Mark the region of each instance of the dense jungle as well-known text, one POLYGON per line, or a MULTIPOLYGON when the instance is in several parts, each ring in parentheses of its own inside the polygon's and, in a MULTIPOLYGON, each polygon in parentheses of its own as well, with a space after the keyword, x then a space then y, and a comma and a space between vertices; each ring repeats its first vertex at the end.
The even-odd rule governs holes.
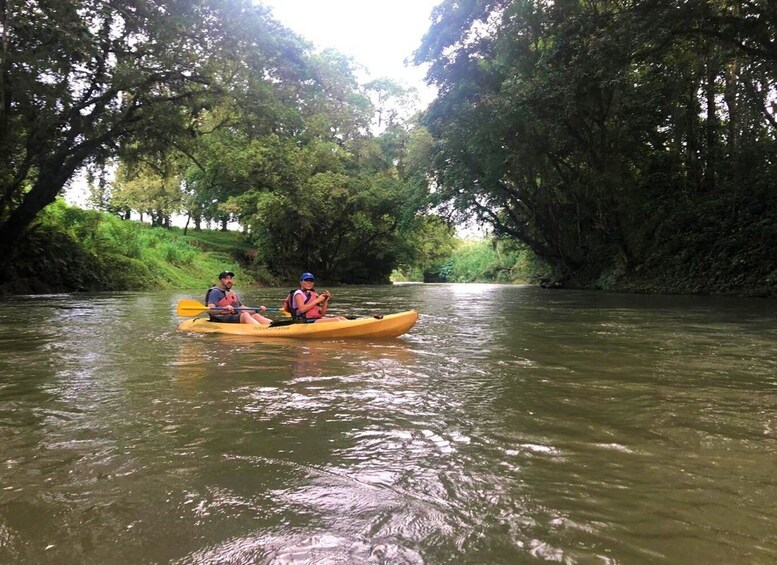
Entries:
POLYGON ((336 51, 316 51, 310 43, 282 26, 264 5, 241 0, 124 0, 24 0, 0 3, 0 155, 0 292, 11 293, 200 287, 225 265, 264 285, 282 284, 301 270, 313 270, 324 280, 345 284, 385 283, 390 280, 449 281, 487 280, 634 292, 771 296, 777 295, 777 92, 777 8, 772 1, 622 1, 443 0, 432 12, 429 29, 415 54, 415 64, 428 65, 428 80, 439 96, 420 113, 412 90, 385 78, 361 82, 353 61, 336 51), (490 229, 489 239, 473 245, 456 238, 455 227, 467 219, 490 229), (69 207, 59 197, 79 186, 88 193, 90 211, 69 207))

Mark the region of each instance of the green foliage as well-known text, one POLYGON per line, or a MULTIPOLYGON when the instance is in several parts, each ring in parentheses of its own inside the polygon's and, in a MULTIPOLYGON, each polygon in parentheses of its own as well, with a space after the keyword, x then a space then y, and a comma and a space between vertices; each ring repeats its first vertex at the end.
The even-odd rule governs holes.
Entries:
POLYGON ((417 55, 441 93, 419 122, 409 116, 415 94, 384 78, 360 86, 353 60, 332 50, 318 52, 273 20, 265 7, 245 0, 193 0, 189 2, 127 0, 119 11, 107 0, 4 3, 0 90, 0 238, 0 281, 31 280, 38 271, 19 250, 25 246, 61 288, 135 288, 153 278, 157 285, 195 284, 201 271, 211 280, 214 264, 238 260, 263 280, 287 279, 304 268, 336 282, 386 282, 392 272, 433 280, 532 280, 546 268, 531 263, 533 254, 545 260, 552 277, 580 287, 775 293, 777 255, 764 243, 777 235, 777 136, 773 2, 536 2, 529 0, 477 2, 441 1, 417 55), (17 239, 84 165, 93 181, 93 199, 102 209, 127 218, 130 210, 149 215, 155 225, 169 226, 170 215, 183 210, 194 225, 191 232, 153 230, 99 214, 50 205, 22 246, 17 239), (450 226, 428 211, 450 219, 475 217, 492 225, 498 244, 454 247, 450 226), (203 222, 217 222, 223 231, 236 220, 246 237, 228 233, 220 244, 202 232, 203 222), (505 239, 523 242, 532 253, 506 245, 505 239), (224 252, 203 262, 202 249, 224 252), (86 263, 116 272, 96 274, 86 263))
MULTIPOLYGON (((233 231, 207 230, 188 230, 185 237, 186 241, 191 245, 203 249, 208 249, 217 250, 227 254, 239 255, 248 253, 253 247, 242 235, 233 231)), ((171 228, 171 232, 183 237, 183 231, 179 228, 171 228)))
MULTIPOLYGON (((23 241, 12 261, 14 266, 0 292, 9 293, 110 290, 137 290, 159 288, 204 288, 213 283, 215 274, 226 268, 239 272, 244 283, 254 279, 275 285, 295 277, 301 266, 280 276, 267 269, 266 257, 258 256, 237 232, 202 231, 183 236, 182 230, 155 228, 137 222, 121 220, 113 215, 69 207, 59 200, 45 210, 35 227, 23 241)), ((516 282, 535 281, 543 274, 543 267, 525 247, 506 241, 488 241, 462 242, 452 237, 451 227, 439 219, 429 217, 420 222, 425 227, 404 243, 405 268, 393 272, 392 280, 417 280, 459 282, 516 282)), ((354 253, 362 262, 352 268, 368 281, 372 273, 355 269, 385 269, 384 265, 370 263, 368 252, 354 253)), ((358 228, 366 232, 374 228, 370 225, 362 225, 358 228)))
MULTIPOLYGON (((63 8, 45 1, 41 10, 27 10, 27 2, 8 4, 0 91, 13 109, 19 120, 0 120, 0 146, 9 153, 8 173, 0 176, 0 232, 15 236, 51 201, 78 168, 88 164, 94 204, 126 219, 133 210, 152 220, 152 225, 169 227, 171 215, 184 211, 198 234, 205 223, 217 222, 225 231, 230 222, 238 222, 261 255, 239 257, 266 281, 310 268, 331 281, 386 282, 395 266, 419 260, 414 244, 420 244, 427 183, 415 150, 423 145, 416 125, 408 120, 416 94, 382 78, 361 87, 353 60, 332 50, 317 52, 269 17, 267 9, 244 0, 196 0, 182 4, 165 0, 152 4, 130 0, 119 11, 103 0, 76 0, 63 8)), ((54 224, 95 254, 108 258, 128 280, 142 276, 132 263, 122 264, 116 256, 145 261, 152 276, 166 279, 175 276, 164 266, 190 267, 197 254, 172 235, 130 230, 95 214, 87 224, 87 216, 79 216, 71 226, 66 216, 54 224)))
POLYGON ((118 291, 141 290, 159 288, 155 282, 156 278, 146 262, 133 258, 111 253, 106 253, 99 256, 99 275, 96 282, 100 285, 94 290, 114 290, 118 291))
POLYGON ((386 282, 401 253, 407 253, 397 212, 403 199, 404 184, 386 177, 356 178, 336 172, 321 172, 311 176, 299 188, 282 194, 268 193, 257 197, 255 203, 256 214, 250 221, 252 235, 262 256, 279 276, 291 276, 301 270, 312 270, 325 279, 352 282, 386 282))
POLYGON ((184 195, 182 189, 181 163, 176 160, 174 154, 168 154, 160 159, 151 159, 147 157, 134 163, 126 161, 119 164, 108 203, 110 209, 127 210, 134 210, 151 215, 152 225, 169 227, 170 216, 180 211, 183 203, 184 195))
POLYGON ((445 0, 436 8, 434 22, 417 54, 417 63, 431 63, 430 76, 442 92, 422 119, 436 142, 426 170, 433 177, 438 205, 467 217, 474 215, 493 226, 496 235, 523 241, 569 285, 612 288, 689 289, 695 292, 743 292, 763 286, 777 267, 777 256, 762 249, 759 238, 776 233, 777 124, 773 106, 777 68, 773 48, 774 12, 766 0, 745 3, 675 2, 562 2, 540 3, 523 0, 496 2, 461 2, 445 0), (743 265, 753 277, 741 277, 743 265))
MULTIPOLYGON (((110 242, 109 247, 115 250, 120 249, 123 256, 134 259, 142 259, 147 244, 144 236, 145 230, 139 228, 138 224, 132 222, 119 220, 114 217, 101 214, 105 221, 100 222, 99 237, 100 241, 110 242)), ((47 211, 54 206, 53 205, 46 209, 47 211)), ((91 213, 85 210, 84 213, 91 213)))
MULTIPOLYGON (((242 277, 250 283, 252 276, 238 267, 235 255, 207 246, 204 231, 199 246, 179 231, 152 227, 132 221, 124 221, 109 214, 72 208, 59 200, 45 209, 31 231, 21 241, 10 258, 4 282, 0 287, 0 293, 19 293, 64 291, 137 290, 159 288, 204 288, 213 283, 216 274, 225 268, 243 272, 242 277)), ((241 246, 238 234, 231 233, 229 245, 221 235, 215 237, 225 241, 224 249, 234 250, 241 246)))
POLYGON ((511 241, 489 240, 461 240, 448 255, 440 258, 423 270, 423 281, 428 282, 468 282, 535 283, 547 276, 548 268, 524 245, 511 241))
MULTIPOLYGON (((0 148, 4 160, 0 175, 0 248, 10 249, 37 214, 55 198, 80 167, 91 164, 102 165, 119 153, 127 160, 165 158, 173 146, 185 153, 188 142, 198 130, 202 113, 221 104, 246 106, 253 119, 245 124, 256 132, 294 126, 295 112, 281 100, 297 100, 295 94, 307 78, 300 39, 270 18, 268 9, 245 0, 194 0, 189 2, 129 0, 118 6, 106 0, 32 1, 2 3, 3 34, 0 81, 0 148)), ((129 200, 133 206, 144 200, 137 193, 129 200)), ((155 211, 169 212, 154 204, 155 211)), ((176 203, 163 203, 173 209, 176 203)))

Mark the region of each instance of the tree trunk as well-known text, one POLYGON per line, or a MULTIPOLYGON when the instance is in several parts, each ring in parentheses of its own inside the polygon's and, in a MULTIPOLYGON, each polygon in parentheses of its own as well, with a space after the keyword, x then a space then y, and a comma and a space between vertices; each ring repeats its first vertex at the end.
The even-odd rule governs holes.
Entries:
POLYGON ((37 185, 34 189, 27 193, 21 205, 12 212, 7 221, 3 222, 0 226, 0 257, 5 257, 20 239, 39 212, 54 200, 61 187, 53 188, 41 188, 37 185))
POLYGON ((716 182, 718 121, 717 117, 715 97, 715 82, 717 75, 717 70, 713 60, 708 60, 707 65, 707 74, 705 86, 705 93, 707 110, 706 123, 706 144, 705 172, 703 180, 703 184, 705 191, 714 191, 716 182))
POLYGON ((0 257, 5 257, 20 239, 40 211, 53 202, 73 173, 76 167, 71 163, 65 164, 64 159, 58 157, 42 165, 36 182, 30 191, 26 193, 20 205, 11 212, 6 221, 0 223, 0 257))

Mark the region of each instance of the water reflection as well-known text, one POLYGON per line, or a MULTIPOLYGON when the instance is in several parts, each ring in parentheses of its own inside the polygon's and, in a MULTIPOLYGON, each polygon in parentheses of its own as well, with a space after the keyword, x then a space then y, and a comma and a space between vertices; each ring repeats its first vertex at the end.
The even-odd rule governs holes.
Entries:
MULTIPOLYGON (((414 353, 403 341, 325 341, 305 342, 282 340, 256 340, 227 336, 193 336, 182 348, 174 375, 188 386, 208 387, 218 383, 231 407, 225 417, 242 419, 242 426, 262 430, 262 438, 252 437, 249 442, 254 448, 263 444, 263 449, 246 451, 246 441, 228 447, 222 443, 221 457, 230 463, 255 466, 259 470, 267 467, 280 468, 280 475, 287 478, 282 488, 272 489, 272 507, 281 512, 294 514, 298 528, 300 516, 332 515, 332 519, 318 535, 284 530, 272 534, 236 539, 190 556, 194 560, 255 560, 285 563, 325 562, 360 562, 391 557, 397 563, 421 563, 417 553, 393 544, 373 544, 366 538, 355 541, 351 529, 372 506, 385 507, 385 489, 376 489, 369 477, 350 474, 347 469, 336 469, 325 464, 344 449, 340 444, 356 445, 360 431, 349 440, 350 429, 362 430, 361 419, 379 414, 406 395, 394 396, 393 390, 403 378, 403 368, 414 363, 414 353), (355 513, 353 520, 344 522, 339 512, 349 508, 355 513), (212 368, 230 366, 227 381, 212 368), (196 385, 190 380, 193 373, 200 382, 196 385)), ((230 490, 229 497, 234 500, 237 494, 230 490)), ((221 435, 215 428, 208 434, 221 435)))

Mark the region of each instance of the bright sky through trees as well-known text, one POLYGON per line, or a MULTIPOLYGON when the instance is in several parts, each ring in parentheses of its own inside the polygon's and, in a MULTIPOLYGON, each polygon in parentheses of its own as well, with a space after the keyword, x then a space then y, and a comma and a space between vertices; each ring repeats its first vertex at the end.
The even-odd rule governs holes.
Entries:
POLYGON ((412 53, 420 44, 422 37, 430 25, 430 16, 432 9, 441 0, 257 0, 271 8, 279 21, 320 48, 333 48, 351 57, 366 68, 370 79, 386 77, 417 89, 423 108, 435 97, 435 91, 424 84, 425 69, 403 64, 412 58, 412 53))
MULTIPOLYGON (((281 0, 254 0, 271 8, 276 19, 320 49, 333 48, 352 58, 366 69, 365 81, 378 78, 391 78, 405 86, 417 88, 422 110, 436 95, 436 89, 426 86, 424 81, 425 69, 404 63, 411 60, 413 51, 417 49, 430 24, 431 11, 441 0, 281 0)), ((78 178, 66 193, 67 202, 84 207, 88 206, 84 179, 78 178)))

